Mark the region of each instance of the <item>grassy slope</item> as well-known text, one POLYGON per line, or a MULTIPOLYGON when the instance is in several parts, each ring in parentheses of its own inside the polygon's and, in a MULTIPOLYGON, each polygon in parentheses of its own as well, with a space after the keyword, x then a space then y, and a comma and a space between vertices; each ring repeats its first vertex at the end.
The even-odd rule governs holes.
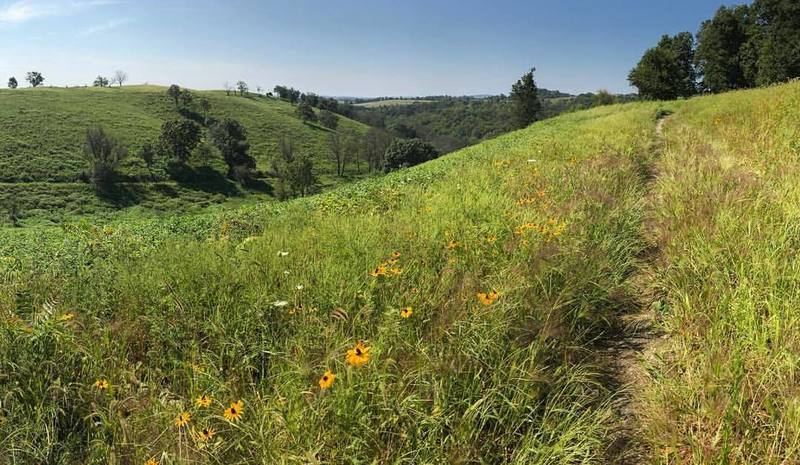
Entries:
MULTIPOLYGON (((122 88, 52 88, 5 90, 0 91, 0 149, 0 203, 15 197, 24 216, 59 220, 64 215, 112 211, 122 206, 141 205, 148 208, 168 211, 219 202, 230 196, 240 196, 247 193, 216 175, 216 181, 202 186, 188 186, 170 182, 156 184, 144 183, 125 186, 125 192, 115 198, 97 198, 90 186, 77 182, 85 168, 82 151, 86 127, 99 125, 121 140, 133 156, 144 143, 156 141, 163 121, 181 117, 165 93, 165 88, 153 86, 131 86, 122 88), (52 188, 59 195, 47 195, 52 188)), ((329 174, 334 171, 326 155, 328 130, 301 122, 294 114, 294 107, 284 102, 253 97, 229 97, 223 92, 195 92, 211 100, 212 108, 208 115, 220 119, 233 116, 247 127, 251 153, 257 159, 257 168, 267 169, 270 158, 277 153, 277 142, 281 136, 290 136, 298 150, 315 156, 323 185, 329 186, 340 182, 329 174)), ((121 171, 132 176, 148 174, 139 161, 132 157, 121 171)), ((364 125, 341 117, 341 129, 363 131, 364 125)), ((225 173, 221 161, 212 166, 225 173)))
POLYGON ((421 166, 307 199, 162 222, 121 221, 106 229, 80 225, 44 234, 12 232, 0 246, 3 285, 0 295, 0 392, 1 398, 0 449, 13 451, 12 461, 59 463, 105 463, 110 456, 139 463, 151 456, 168 457, 171 462, 284 463, 467 463, 479 457, 490 463, 602 463, 612 420, 609 397, 591 368, 586 343, 634 300, 626 281, 644 244, 640 235, 644 189, 641 167, 652 142, 656 103, 598 109, 553 119, 421 166), (193 428, 212 424, 221 440, 204 446, 172 424, 180 410, 191 411, 193 428), (373 356, 362 368, 346 366, 344 353, 362 338, 373 356), (368 273, 398 250, 401 275, 374 278, 368 273), (232 425, 220 417, 223 408, 237 398, 245 401, 244 419, 232 425), (316 381, 328 368, 338 375, 330 391, 321 391, 316 381), (495 289, 501 296, 490 306, 481 305, 475 294, 495 289), (204 392, 215 398, 210 409, 195 408, 192 399, 204 392), (101 378, 110 380, 111 392, 97 392, 91 384, 101 378), (411 305, 413 317, 401 319, 399 309, 411 305), (73 320, 59 319, 72 310, 73 320))
POLYGON ((654 366, 642 413, 656 462, 665 463, 794 464, 800 454, 800 399, 797 388, 800 377, 800 270, 797 258, 800 247, 800 184, 797 176, 800 166, 800 81, 789 85, 701 98, 686 102, 666 126, 666 146, 652 194, 651 221, 655 229, 654 242, 662 247, 662 258, 653 271, 653 286, 662 297, 660 303, 669 340, 663 350, 663 360, 654 366))

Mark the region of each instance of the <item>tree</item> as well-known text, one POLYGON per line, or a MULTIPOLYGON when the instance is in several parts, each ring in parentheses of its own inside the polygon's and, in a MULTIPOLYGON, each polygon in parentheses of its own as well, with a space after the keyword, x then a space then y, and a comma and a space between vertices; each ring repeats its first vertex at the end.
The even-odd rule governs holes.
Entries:
POLYGON ((127 156, 127 152, 116 139, 105 133, 103 129, 99 127, 87 129, 84 151, 84 155, 88 165, 89 171, 89 177, 98 190, 105 190, 109 185, 113 183, 116 177, 116 170, 122 161, 127 156))
POLYGON ((162 129, 159 138, 159 148, 160 152, 169 156, 174 161, 185 163, 200 140, 200 129, 198 125, 188 119, 167 121, 162 125, 162 129))
POLYGON ((361 174, 361 163, 362 143, 362 139, 358 132, 354 130, 348 130, 344 136, 344 149, 347 155, 346 156, 348 160, 355 160, 357 169, 357 173, 361 174))
POLYGON ((246 82, 239 80, 241 81, 238 81, 236 86, 239 91, 241 96, 244 96, 248 91, 248 86, 246 82))
POLYGON ((522 128, 526 127, 536 120, 541 110, 542 106, 541 102, 538 97, 538 91, 534 79, 535 68, 532 68, 529 72, 523 75, 512 87, 510 97, 513 104, 513 109, 517 127, 522 128))
POLYGON ((233 87, 231 86, 229 82, 225 82, 223 86, 227 96, 230 96, 231 92, 233 91, 233 87))
POLYGON ((607 90, 603 89, 599 89, 594 96, 594 104, 599 106, 606 105, 614 104, 617 98, 607 90))
POLYGON ((148 142, 144 144, 138 153, 139 158, 143 161, 148 170, 148 171, 152 180, 153 176, 153 168, 155 164, 155 150, 152 144, 148 142))
POLYGON ((383 169, 384 161, 384 157, 387 150, 393 139, 392 135, 384 129, 375 127, 371 127, 365 135, 362 141, 362 151, 370 171, 383 169))
POLYGON ((419 139, 397 139, 388 147, 385 154, 384 167, 384 171, 391 171, 416 165, 434 159, 438 157, 438 153, 432 145, 419 139))
POLYGON ((184 108, 189 108, 192 104, 194 100, 194 94, 187 89, 181 90, 180 97, 179 97, 181 104, 184 108))
POLYGON ((330 111, 326 110, 321 110, 319 116, 319 120, 322 125, 327 128, 332 130, 336 130, 338 126, 339 121, 339 117, 330 111))
POLYGON ((8 88, 12 89, 16 89, 18 86, 18 82, 15 77, 14 78, 13 76, 9 78, 8 83, 8 88))
POLYGON ((171 84, 167 90, 167 94, 169 97, 173 99, 176 107, 177 109, 179 106, 179 100, 181 93, 181 89, 178 85, 174 84, 171 84))
POLYGON ((42 84, 45 80, 41 73, 36 71, 32 71, 27 73, 26 77, 26 81, 30 83, 31 86, 35 88, 42 84))
POLYGON ((296 112, 299 118, 307 122, 312 122, 317 120, 317 117, 312 107, 306 102, 300 102, 297 107, 296 112))
POLYGON ((94 87, 105 87, 109 86, 109 81, 107 78, 98 75, 94 81, 93 84, 94 87))
POLYGON ((229 168, 228 171, 228 176, 232 178, 236 177, 241 182, 246 181, 249 177, 249 173, 256 167, 254 158, 248 154, 250 146, 247 140, 245 127, 235 120, 227 117, 226 119, 214 125, 211 130, 212 137, 216 146, 220 151, 229 168))
POLYGON ((748 74, 754 74, 746 72, 746 45, 749 40, 750 21, 750 8, 746 6, 740 6, 728 7, 722 6, 717 11, 714 17, 710 20, 703 22, 697 35, 697 45, 694 59, 698 74, 702 79, 700 86, 703 90, 716 93, 736 89, 754 86, 755 82, 752 77, 748 78, 748 74))
POLYGON ((647 50, 637 65, 629 74, 629 82, 638 89, 641 97, 647 99, 671 100, 681 97, 690 97, 696 93, 696 72, 694 66, 694 40, 691 34, 687 32, 683 32, 671 37, 664 34, 656 47, 647 50))
POLYGON ((756 26, 750 41, 750 53, 756 56, 756 81, 758 85, 766 85, 783 81, 800 76, 800 1, 794 0, 755 0, 751 6, 756 26))
POLYGON ((210 111, 212 107, 212 106, 210 102, 207 98, 203 97, 199 100, 199 104, 200 108, 203 112, 205 117, 207 118, 209 110, 210 111))
POLYGON ((202 165, 207 166, 210 164, 212 159, 218 155, 219 151, 215 145, 204 139, 204 140, 199 143, 193 152, 194 154, 194 159, 198 160, 202 165))
POLYGON ((123 83, 127 81, 128 77, 127 73, 121 70, 116 70, 111 80, 111 84, 115 83, 122 87, 123 83))
POLYGON ((272 167, 273 175, 278 178, 276 193, 278 197, 283 199, 297 195, 305 196, 311 192, 317 184, 317 180, 314 171, 314 164, 310 157, 303 155, 295 155, 293 145, 291 139, 285 138, 281 138, 278 143, 279 155, 272 160, 272 167))
POLYGON ((328 144, 330 156, 336 167, 336 172, 337 176, 343 176, 347 160, 347 156, 345 144, 340 134, 334 132, 328 135, 328 144))
POLYGON ((280 98, 288 101, 290 93, 289 90, 286 86, 276 85, 273 90, 276 95, 280 98))

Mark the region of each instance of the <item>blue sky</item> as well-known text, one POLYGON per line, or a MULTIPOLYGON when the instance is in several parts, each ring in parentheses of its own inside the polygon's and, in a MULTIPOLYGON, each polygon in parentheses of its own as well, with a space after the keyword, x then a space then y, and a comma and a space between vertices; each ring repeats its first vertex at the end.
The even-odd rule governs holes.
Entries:
POLYGON ((276 84, 286 84, 325 95, 358 96, 447 94, 456 95, 507 93, 512 82, 534 65, 538 86, 575 93, 605 88, 615 92, 630 92, 625 76, 644 51, 664 33, 695 32, 703 19, 708 19, 721 4, 744 3, 718 0, 269 0, 28 0, 16 1, 0 0, 0 39, 4 49, 0 57, 0 77, 15 75, 21 82, 27 70, 41 70, 48 85, 79 85, 90 83, 97 74, 109 75, 118 68, 127 71, 131 83, 177 84, 198 89, 221 88, 224 82, 244 79, 253 87, 271 88, 276 84))

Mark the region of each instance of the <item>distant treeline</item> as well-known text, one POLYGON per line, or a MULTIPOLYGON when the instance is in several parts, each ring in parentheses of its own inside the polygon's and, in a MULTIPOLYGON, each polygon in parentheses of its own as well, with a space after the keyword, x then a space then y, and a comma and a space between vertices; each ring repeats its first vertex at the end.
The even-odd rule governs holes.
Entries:
POLYGON ((646 51, 638 64, 629 74, 629 80, 643 98, 665 100, 691 96, 700 93, 714 93, 773 84, 800 77, 800 0, 755 0, 752 4, 718 8, 714 17, 702 23, 696 36, 689 32, 682 32, 673 36, 664 35, 656 46, 646 51))

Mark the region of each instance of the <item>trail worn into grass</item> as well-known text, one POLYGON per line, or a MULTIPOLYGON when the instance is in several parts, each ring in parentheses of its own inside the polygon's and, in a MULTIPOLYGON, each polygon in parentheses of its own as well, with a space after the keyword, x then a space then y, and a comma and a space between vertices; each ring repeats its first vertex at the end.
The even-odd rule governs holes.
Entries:
MULTIPOLYGON (((637 394, 641 389, 646 376, 646 367, 655 355, 658 342, 662 336, 656 323, 657 316, 653 308, 651 299, 644 296, 646 268, 653 262, 658 253, 656 247, 646 249, 640 258, 641 264, 637 273, 630 277, 630 281, 633 288, 641 292, 636 298, 638 310, 621 316, 614 328, 596 342, 595 350, 599 366, 603 371, 605 385, 614 395, 612 406, 616 422, 612 432, 611 443, 607 452, 607 462, 618 465, 637 465, 646 463, 647 453, 643 444, 639 439, 639 424, 640 418, 637 414, 637 394)), ((655 128, 656 139, 649 157, 651 163, 657 159, 662 149, 664 127, 670 116, 662 116, 657 122, 655 128)), ((647 180, 649 190, 652 177, 647 180)))

